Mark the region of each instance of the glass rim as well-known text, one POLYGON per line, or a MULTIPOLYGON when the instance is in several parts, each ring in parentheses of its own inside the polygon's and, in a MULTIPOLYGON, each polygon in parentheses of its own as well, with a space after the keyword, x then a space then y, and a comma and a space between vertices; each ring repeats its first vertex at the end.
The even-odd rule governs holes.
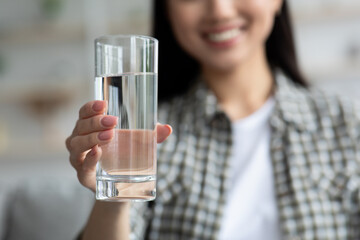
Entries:
POLYGON ((133 34, 114 34, 116 35, 108 34, 110 35, 105 35, 97 37, 95 40, 95 44, 110 45, 112 45, 106 42, 107 41, 108 41, 120 39, 127 39, 134 38, 138 39, 151 40, 153 45, 158 43, 158 39, 155 38, 150 36, 133 34))

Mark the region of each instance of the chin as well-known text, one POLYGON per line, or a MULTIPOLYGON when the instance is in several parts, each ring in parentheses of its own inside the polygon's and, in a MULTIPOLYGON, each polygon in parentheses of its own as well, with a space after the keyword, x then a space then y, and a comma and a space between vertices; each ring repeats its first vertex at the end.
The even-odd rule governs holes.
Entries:
POLYGON ((237 59, 235 62, 232 58, 232 60, 223 60, 219 58, 219 59, 216 60, 216 62, 212 62, 207 65, 211 68, 209 69, 211 69, 218 72, 228 72, 232 71, 243 64, 244 61, 237 59))

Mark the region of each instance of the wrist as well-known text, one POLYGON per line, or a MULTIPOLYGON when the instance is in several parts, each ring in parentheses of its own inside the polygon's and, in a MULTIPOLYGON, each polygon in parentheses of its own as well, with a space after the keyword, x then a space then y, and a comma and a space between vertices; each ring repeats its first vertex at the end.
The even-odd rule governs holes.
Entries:
POLYGON ((114 213, 128 212, 130 207, 130 202, 112 202, 106 201, 96 200, 95 205, 96 208, 101 209, 101 211, 105 212, 114 213))

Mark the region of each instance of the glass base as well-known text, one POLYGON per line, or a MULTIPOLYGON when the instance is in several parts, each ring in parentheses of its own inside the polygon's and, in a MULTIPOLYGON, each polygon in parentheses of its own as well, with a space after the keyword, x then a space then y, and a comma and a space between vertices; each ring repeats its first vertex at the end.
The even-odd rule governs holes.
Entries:
POLYGON ((96 187, 96 199, 98 200, 116 202, 125 202, 127 201, 140 202, 153 201, 156 197, 156 181, 154 180, 142 182, 127 182, 115 180, 111 180, 105 179, 107 180, 97 180, 96 187))

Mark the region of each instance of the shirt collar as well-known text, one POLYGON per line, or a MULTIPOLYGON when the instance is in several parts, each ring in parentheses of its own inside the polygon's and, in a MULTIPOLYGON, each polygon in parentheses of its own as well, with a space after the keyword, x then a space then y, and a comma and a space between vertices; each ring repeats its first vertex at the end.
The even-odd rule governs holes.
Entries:
POLYGON ((224 114, 224 113, 219 104, 215 95, 203 80, 198 79, 194 86, 190 91, 189 94, 189 98, 194 107, 195 113, 197 119, 201 119, 207 121, 207 123, 209 123, 219 115, 224 114))
MULTIPOLYGON (((275 92, 274 90, 275 105, 274 110, 270 118, 270 123, 273 127, 280 128, 284 128, 289 125, 292 126, 301 131, 314 131, 318 128, 317 123, 317 117, 314 111, 314 104, 309 95, 309 90, 293 82, 279 70, 275 74, 275 92)), ((189 93, 191 103, 193 104, 197 119, 201 118, 209 123, 221 115, 226 115, 221 108, 214 93, 209 88, 204 81, 199 79, 189 93)))
POLYGON ((309 90, 297 84, 292 81, 285 75, 281 71, 277 71, 275 75, 276 82, 275 85, 275 96, 276 106, 270 121, 273 123, 277 122, 278 123, 272 126, 285 127, 285 125, 294 127, 300 131, 305 131, 312 132, 318 129, 318 117, 315 110, 315 105, 309 90))

